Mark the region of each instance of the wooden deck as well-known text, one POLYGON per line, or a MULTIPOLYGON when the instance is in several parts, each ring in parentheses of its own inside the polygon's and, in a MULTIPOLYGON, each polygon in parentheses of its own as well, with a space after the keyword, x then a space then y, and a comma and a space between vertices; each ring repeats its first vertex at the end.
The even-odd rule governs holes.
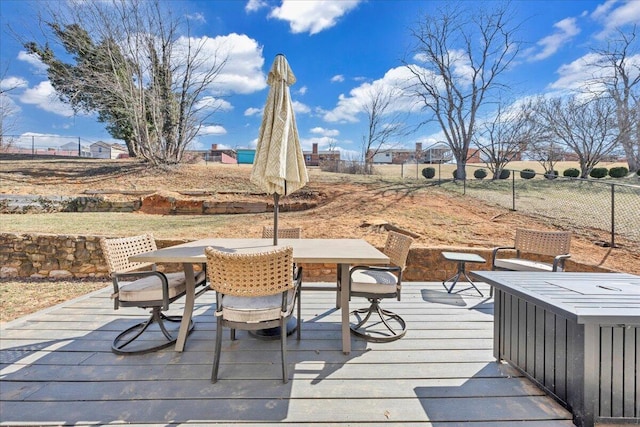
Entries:
MULTIPOLYGON (((279 341, 258 340, 239 330, 237 342, 230 342, 226 331, 218 384, 209 383, 215 332, 213 291, 196 300, 195 327, 183 353, 176 353, 172 348, 142 356, 116 356, 109 351, 113 337, 145 312, 138 309, 113 310, 108 289, 6 324, 1 330, 0 377, 0 420, 2 425, 81 425, 128 424, 147 425, 214 424, 251 426, 287 423, 298 426, 315 425, 486 426, 572 426, 571 414, 507 364, 497 364, 492 357, 492 300, 481 298, 472 291, 448 295, 440 283, 405 283, 402 301, 385 301, 384 306, 403 315, 410 329, 403 339, 390 343, 367 343, 354 337, 351 355, 341 353, 340 316, 333 292, 304 291, 302 340, 298 343, 293 335, 288 340, 289 384, 281 382, 279 341)), ((480 284, 480 289, 488 295, 488 287, 480 284)), ((352 307, 365 306, 355 299, 352 307)), ((171 313, 182 310, 177 303, 171 313)))

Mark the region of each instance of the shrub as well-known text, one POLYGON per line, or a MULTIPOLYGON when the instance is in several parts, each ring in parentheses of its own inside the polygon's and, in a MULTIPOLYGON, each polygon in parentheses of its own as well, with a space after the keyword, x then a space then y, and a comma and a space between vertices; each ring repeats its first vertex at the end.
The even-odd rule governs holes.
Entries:
POLYGON ((608 173, 608 169, 605 167, 601 167, 597 168, 593 168, 589 175, 590 177, 598 179, 606 177, 608 173))
POLYGON ((485 178, 487 176, 487 172, 485 169, 481 168, 480 169, 476 169, 474 172, 474 177, 481 180, 485 178))
POLYGON ((435 168, 431 167, 425 167, 427 168, 423 168, 421 174, 422 172, 423 177, 427 179, 431 179, 435 177, 435 168))
POLYGON ((523 179, 530 179, 534 178, 536 174, 534 170, 532 169, 527 168, 520 171, 520 177, 523 179))
POLYGON ((576 178, 580 176, 580 170, 579 170, 576 168, 568 168, 570 169, 566 169, 563 173, 563 176, 567 177, 576 178))
POLYGON ((549 171, 544 174, 544 177, 547 179, 552 180, 557 178, 559 174, 557 170, 552 170, 554 171, 549 171))
POLYGON ((628 168, 624 167, 625 166, 621 166, 619 167, 612 167, 609 171, 609 176, 613 178, 622 178, 627 176, 629 172, 628 168))
POLYGON ((640 168, 636 173, 636 175, 640 176, 640 168))
POLYGON ((457 173, 457 169, 455 169, 454 171, 453 169, 452 175, 453 173, 453 178, 457 180, 457 179, 461 179, 463 178, 459 178, 457 173))
POLYGON ((500 174, 498 178, 502 180, 504 179, 508 179, 510 176, 510 170, 504 169, 500 172, 500 174))

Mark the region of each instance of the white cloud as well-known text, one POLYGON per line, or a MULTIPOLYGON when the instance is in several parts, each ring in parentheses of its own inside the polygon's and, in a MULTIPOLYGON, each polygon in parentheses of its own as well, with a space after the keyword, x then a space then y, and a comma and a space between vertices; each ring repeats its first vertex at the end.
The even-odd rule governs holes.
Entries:
POLYGON ((326 112, 323 116, 324 120, 328 122, 349 122, 353 123, 358 122, 357 115, 364 112, 364 107, 370 104, 371 100, 371 95, 377 93, 389 93, 393 94, 393 98, 392 103, 386 112, 390 113, 411 111, 414 104, 410 98, 402 96, 407 83, 413 76, 406 67, 402 66, 390 70, 380 79, 370 83, 365 83, 351 90, 348 96, 340 94, 337 105, 334 109, 326 112))
POLYGON ((262 47, 253 39, 245 35, 231 33, 231 34, 214 38, 204 37, 197 39, 192 39, 192 45, 201 46, 201 58, 211 58, 202 65, 205 69, 214 65, 213 61, 227 60, 221 72, 217 77, 211 89, 216 95, 232 93, 249 94, 264 89, 266 85, 266 78, 262 70, 264 59, 262 55, 262 47))
POLYGON ((302 86, 295 92, 300 95, 304 95, 306 94, 308 90, 307 86, 302 86))
POLYGON ((34 87, 26 89, 23 94, 19 97, 20 101, 27 104, 32 104, 43 110, 57 114, 66 117, 70 117, 74 115, 72 108, 68 105, 60 101, 55 90, 49 81, 43 81, 34 87))
POLYGON ((206 20, 203 14, 201 13, 196 13, 192 14, 188 14, 186 15, 187 19, 197 22, 202 23, 206 23, 206 20))
POLYGON ((634 0, 618 1, 620 0, 608 0, 603 4, 598 6, 595 11, 591 14, 592 18, 602 23, 604 27, 602 31, 596 37, 600 39, 604 39, 616 29, 630 24, 632 25, 640 22, 640 1, 634 0))
POLYGON ((291 32, 296 33, 308 32, 312 35, 332 27, 336 24, 338 19, 352 10, 359 4, 360 0, 307 0, 303 1, 295 0, 282 0, 281 6, 273 9, 268 16, 289 22, 291 32))
POLYGON ((295 114, 307 114, 311 112, 311 111, 310 107, 305 104, 302 103, 294 100, 293 102, 292 100, 292 104, 294 111, 295 114))
POLYGON ((0 80, 0 90, 5 91, 9 91, 14 89, 23 88, 28 86, 28 82, 24 79, 20 77, 10 76, 0 80))
POLYGON ((262 113, 263 110, 261 108, 249 107, 251 108, 247 108, 244 112, 244 116, 254 116, 262 113))
POLYGON ((535 47, 525 50, 524 54, 529 57, 526 59, 531 62, 542 60, 547 58, 554 54, 563 46, 581 32, 576 23, 576 18, 566 18, 554 24, 555 32, 541 39, 537 42, 535 47))
POLYGON ((227 101, 223 99, 212 97, 214 96, 206 96, 199 100, 195 108, 201 109, 201 108, 220 111, 229 111, 233 110, 233 106, 227 101))
MULTIPOLYGON (((584 91, 587 86, 591 93, 605 89, 597 82, 613 76, 608 74, 613 72, 610 68, 597 65, 607 60, 596 53, 589 53, 569 63, 562 65, 557 71, 559 78, 548 86, 550 89, 559 91, 568 92, 584 91)), ((636 54, 626 58, 630 78, 637 76, 640 69, 640 54, 636 54)))
POLYGON ((338 130, 334 129, 327 129, 320 127, 315 127, 310 130, 311 133, 329 137, 335 137, 339 135, 340 133, 338 130))
POLYGON ((344 82, 345 80, 344 76, 342 75, 335 75, 329 80, 333 83, 340 82, 344 82))
POLYGON ((46 72, 48 66, 42 62, 38 57, 38 56, 34 54, 30 54, 25 51, 19 51, 17 59, 27 63, 34 67, 39 71, 46 72))
POLYGON ((255 12, 263 8, 268 7, 268 3, 264 0, 250 0, 246 3, 245 7, 245 11, 246 13, 255 12))
POLYGON ((201 127, 198 133, 199 136, 215 135, 223 135, 227 133, 226 129, 222 126, 218 125, 208 125, 210 126, 205 126, 201 127))
POLYGON ((318 148, 320 151, 324 150, 328 150, 333 147, 336 147, 337 140, 331 137, 327 136, 321 136, 323 137, 301 138, 300 143, 304 151, 308 151, 312 150, 313 144, 318 144, 318 148))

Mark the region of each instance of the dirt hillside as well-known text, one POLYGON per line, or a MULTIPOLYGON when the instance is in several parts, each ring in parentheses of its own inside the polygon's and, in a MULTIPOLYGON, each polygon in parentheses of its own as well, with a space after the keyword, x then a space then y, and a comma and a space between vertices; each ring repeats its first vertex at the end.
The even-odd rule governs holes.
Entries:
MULTIPOLYGON (((282 202, 299 197, 313 198, 319 203, 317 208, 300 212, 282 212, 280 218, 281 226, 302 226, 305 237, 361 237, 376 245, 382 245, 386 236, 378 228, 363 225, 384 221, 418 236, 416 245, 460 248, 478 246, 488 248, 512 243, 515 227, 553 229, 551 225, 540 220, 465 196, 448 193, 424 180, 403 180, 397 177, 374 176, 366 177, 327 173, 311 168, 309 184, 300 193, 285 197, 282 202)), ((136 192, 154 192, 172 195, 179 198, 189 198, 190 193, 205 193, 219 200, 264 200, 270 198, 249 182, 250 166, 210 164, 185 165, 168 170, 156 170, 134 161, 109 161, 56 159, 42 160, 14 160, 0 159, 0 194, 26 194, 46 196, 82 195, 99 193, 112 198, 125 198, 136 192)), ((602 266, 619 271, 640 274, 640 249, 630 244, 622 244, 620 248, 611 249, 596 245, 592 233, 583 233, 579 230, 572 230, 575 236, 572 242, 572 259, 579 262, 602 266)), ((271 216, 267 214, 234 215, 224 232, 226 237, 238 237, 257 234, 263 225, 271 224, 271 216)))

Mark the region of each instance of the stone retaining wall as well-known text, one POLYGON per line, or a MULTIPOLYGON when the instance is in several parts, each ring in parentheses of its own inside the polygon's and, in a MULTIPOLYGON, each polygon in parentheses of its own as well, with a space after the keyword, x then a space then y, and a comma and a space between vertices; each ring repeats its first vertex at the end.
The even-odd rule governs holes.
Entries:
MULTIPOLYGON (((18 277, 25 278, 53 278, 62 279, 95 277, 105 279, 108 275, 99 242, 101 236, 88 236, 32 234, 0 233, 0 278, 18 277)), ((405 281, 442 281, 453 275, 457 268, 456 263, 444 260, 441 255, 441 251, 466 252, 475 253, 490 261, 491 248, 424 247, 416 246, 411 249, 408 259, 408 265, 403 276, 405 281)), ((322 282, 333 282, 336 277, 336 266, 332 264, 303 264, 304 280, 322 282)), ((599 267, 578 264, 569 260, 566 266, 568 271, 608 271, 599 267)), ((161 248, 187 242, 186 240, 156 239, 157 246, 161 248)), ((180 271, 181 264, 168 264, 159 269, 166 271, 180 271)), ((469 264, 467 269, 486 270, 491 267, 487 264, 469 264)), ((538 260, 547 261, 542 256, 538 260)))

